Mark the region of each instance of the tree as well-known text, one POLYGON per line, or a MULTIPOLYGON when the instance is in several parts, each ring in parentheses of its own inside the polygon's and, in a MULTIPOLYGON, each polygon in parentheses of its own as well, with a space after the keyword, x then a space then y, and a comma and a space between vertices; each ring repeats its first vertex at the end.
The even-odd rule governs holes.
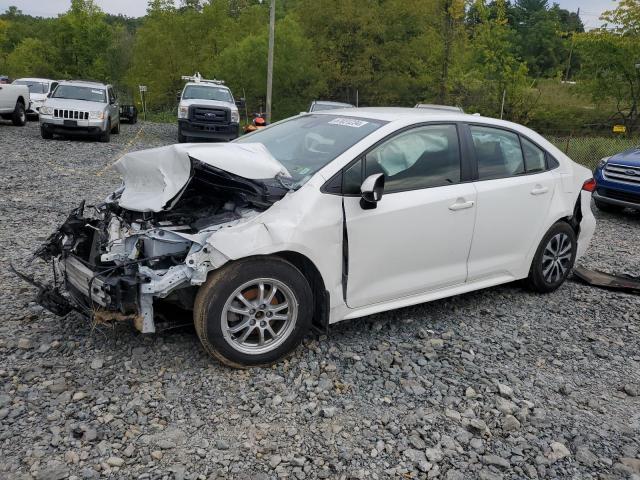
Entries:
POLYGON ((518 59, 514 52, 513 32, 508 25, 506 15, 506 3, 502 0, 496 1, 496 17, 491 19, 489 9, 483 0, 476 0, 474 6, 477 13, 478 22, 472 33, 472 38, 465 61, 456 75, 455 95, 459 104, 488 116, 500 116, 503 94, 505 99, 505 117, 525 124, 529 119, 529 115, 535 103, 529 84, 526 65, 518 59))
POLYGON ((111 29, 105 20, 105 15, 94 2, 94 0, 72 0, 70 10, 60 17, 56 27, 56 34, 51 40, 59 52, 60 68, 64 76, 80 78, 107 79, 111 76, 107 66, 106 53, 110 46, 112 41, 111 29))
POLYGON ((32 38, 26 38, 6 57, 6 67, 8 71, 13 78, 26 77, 32 76, 49 78, 55 76, 55 65, 56 61, 46 43, 41 40, 32 38))
MULTIPOLYGON (((325 88, 320 70, 314 58, 314 46, 304 33, 301 27, 292 16, 288 16, 278 22, 276 28, 277 32, 275 45, 276 59, 274 66, 274 102, 273 107, 274 117, 281 118, 297 114, 306 108, 310 99, 315 98, 325 88)), ((248 92, 247 106, 256 112, 263 106, 266 95, 268 33, 266 23, 260 31, 241 40, 235 48, 226 48, 215 63, 215 68, 237 95, 243 91, 248 92)))
POLYGON ((616 32, 625 35, 640 35, 640 0, 620 0, 617 8, 613 10, 603 12, 601 19, 604 22, 603 29, 614 28, 616 32))

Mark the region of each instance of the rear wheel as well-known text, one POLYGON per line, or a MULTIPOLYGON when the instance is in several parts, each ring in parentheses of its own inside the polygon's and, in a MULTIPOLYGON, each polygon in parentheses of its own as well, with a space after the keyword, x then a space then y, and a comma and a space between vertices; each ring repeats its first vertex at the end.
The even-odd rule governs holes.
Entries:
POLYGON ((199 289, 194 306, 194 321, 197 333, 207 352, 225 364, 237 368, 268 365, 281 360, 296 348, 310 328, 313 309, 313 296, 308 282, 302 273, 290 263, 278 258, 253 258, 233 263, 213 272, 205 284, 199 289))
POLYGON ((605 212, 616 213, 621 211, 625 208, 624 207, 603 202, 594 199, 594 202, 597 208, 605 212))
POLYGON ((25 109, 24 104, 19 101, 16 104, 13 114, 11 119, 14 126, 25 126, 27 122, 27 118, 25 109))
POLYGON ((577 248, 577 241, 575 232, 571 226, 564 222, 556 222, 549 230, 542 240, 535 254, 527 281, 527 285, 531 290, 543 293, 551 292, 557 289, 566 279, 574 265, 577 248))

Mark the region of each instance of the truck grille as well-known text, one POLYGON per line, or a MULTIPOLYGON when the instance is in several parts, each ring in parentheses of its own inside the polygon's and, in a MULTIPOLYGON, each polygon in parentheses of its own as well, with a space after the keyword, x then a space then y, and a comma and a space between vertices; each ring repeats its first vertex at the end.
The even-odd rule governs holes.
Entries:
POLYGON ((211 107, 193 106, 191 109, 191 119, 197 122, 219 124, 228 123, 230 119, 230 111, 231 110, 219 107, 211 107))
POLYGON ((80 111, 74 110, 54 109, 54 118, 72 119, 81 120, 87 120, 89 117, 89 112, 80 111))
POLYGON ((614 181, 619 181, 640 186, 640 167, 636 166, 629 166, 617 164, 607 163, 603 173, 606 179, 614 181))

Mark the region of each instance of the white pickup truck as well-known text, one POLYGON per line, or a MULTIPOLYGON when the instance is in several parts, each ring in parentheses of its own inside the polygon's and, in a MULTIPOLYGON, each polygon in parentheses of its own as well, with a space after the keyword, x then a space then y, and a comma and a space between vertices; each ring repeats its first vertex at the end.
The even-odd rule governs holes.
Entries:
POLYGON ((0 84, 0 118, 7 120, 11 120, 14 126, 25 126, 27 119, 26 112, 30 105, 30 95, 28 86, 24 85, 0 84))

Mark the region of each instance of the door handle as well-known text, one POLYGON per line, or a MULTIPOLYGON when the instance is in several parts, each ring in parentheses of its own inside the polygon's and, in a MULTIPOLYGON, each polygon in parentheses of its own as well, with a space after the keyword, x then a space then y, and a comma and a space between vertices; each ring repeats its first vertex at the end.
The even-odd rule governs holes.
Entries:
POLYGON ((475 202, 473 201, 457 201, 457 202, 449 206, 449 210, 456 211, 471 208, 474 206, 475 202))
POLYGON ((539 185, 536 185, 534 188, 530 193, 533 195, 539 195, 547 193, 550 190, 548 189, 550 188, 539 185))

